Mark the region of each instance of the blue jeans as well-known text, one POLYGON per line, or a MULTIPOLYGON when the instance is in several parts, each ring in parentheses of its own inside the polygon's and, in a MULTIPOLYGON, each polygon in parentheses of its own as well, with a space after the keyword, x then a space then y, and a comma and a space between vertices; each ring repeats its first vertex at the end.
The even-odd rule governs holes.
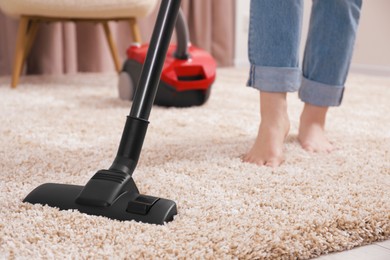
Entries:
POLYGON ((303 102, 318 106, 340 106, 344 90, 344 86, 350 65, 361 8, 362 0, 313 0, 308 37, 306 44, 302 66, 302 72, 299 66, 299 50, 303 10, 303 0, 251 0, 249 39, 249 58, 251 65, 250 76, 247 85, 266 92, 294 92, 299 90, 299 97, 303 102))

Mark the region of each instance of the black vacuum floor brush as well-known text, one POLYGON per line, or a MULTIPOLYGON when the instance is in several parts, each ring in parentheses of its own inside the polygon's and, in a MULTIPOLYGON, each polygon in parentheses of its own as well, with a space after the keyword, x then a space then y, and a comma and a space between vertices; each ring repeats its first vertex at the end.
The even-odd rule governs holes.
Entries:
POLYGON ((24 200, 24 202, 47 205, 63 210, 74 209, 87 214, 102 216, 119 220, 132 220, 154 224, 163 224, 172 220, 177 213, 177 208, 174 201, 147 195, 140 194, 132 178, 133 173, 136 167, 141 151, 148 125, 148 120, 156 94, 163 66, 180 7, 181 0, 162 0, 146 59, 140 77, 129 116, 127 118, 117 155, 109 170, 99 170, 89 181, 85 186, 48 183, 42 185, 33 190, 24 200))

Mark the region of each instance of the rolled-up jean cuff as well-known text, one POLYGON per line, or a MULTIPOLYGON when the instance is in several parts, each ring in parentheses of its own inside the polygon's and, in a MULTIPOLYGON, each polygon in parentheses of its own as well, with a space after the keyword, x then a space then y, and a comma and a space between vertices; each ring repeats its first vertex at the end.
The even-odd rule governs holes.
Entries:
POLYGON ((301 71, 299 68, 291 67, 272 67, 258 66, 252 65, 251 67, 249 80, 248 81, 247 86, 255 88, 261 91, 270 92, 294 92, 298 90, 300 85, 301 77, 301 71))
POLYGON ((303 102, 311 104, 317 106, 325 107, 332 106, 339 106, 342 102, 344 90, 344 86, 336 85, 331 85, 325 84, 308 79, 303 77, 302 80, 301 86, 299 90, 299 97, 303 102))

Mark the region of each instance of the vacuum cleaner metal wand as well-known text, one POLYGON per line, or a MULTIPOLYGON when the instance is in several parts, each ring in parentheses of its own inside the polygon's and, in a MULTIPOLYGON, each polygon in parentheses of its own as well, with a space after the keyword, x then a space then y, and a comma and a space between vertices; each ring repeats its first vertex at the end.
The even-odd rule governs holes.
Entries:
POLYGON ((36 188, 25 198, 24 202, 47 205, 64 210, 75 209, 87 214, 103 216, 119 220, 132 220, 149 223, 160 224, 173 220, 173 216, 177 214, 176 203, 170 200, 140 194, 131 176, 137 164, 141 151, 148 124, 148 120, 156 94, 161 74, 171 37, 174 29, 180 6, 181 0, 162 0, 160 8, 150 43, 145 63, 143 67, 135 96, 130 113, 127 119, 116 158, 108 170, 99 170, 89 181, 85 186, 46 183, 36 188))
POLYGON ((171 38, 176 22, 180 8, 180 4, 181 0, 163 0, 159 11, 143 68, 138 82, 138 86, 135 94, 132 107, 123 132, 121 141, 117 156, 111 168, 126 172, 131 175, 140 154, 148 123, 148 119, 152 108, 157 91, 163 66, 171 38), (128 158, 132 159, 130 162, 128 158))
POLYGON ((141 74, 135 94, 131 111, 130 116, 147 120, 149 116, 155 97, 162 70, 172 34, 175 26, 180 6, 181 0, 163 0, 152 36, 147 55, 141 74))

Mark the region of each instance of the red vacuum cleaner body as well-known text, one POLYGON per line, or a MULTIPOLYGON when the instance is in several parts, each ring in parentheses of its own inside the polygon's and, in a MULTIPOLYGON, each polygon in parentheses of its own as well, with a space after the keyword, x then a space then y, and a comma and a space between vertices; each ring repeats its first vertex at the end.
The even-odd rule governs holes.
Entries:
MULTIPOLYGON (((193 106, 198 106, 204 104, 208 99, 211 91, 211 87, 216 77, 216 63, 213 57, 205 51, 190 44, 188 38, 187 26, 183 16, 179 14, 178 23, 181 27, 176 26, 177 38, 177 44, 170 44, 163 68, 157 93, 154 104, 162 106, 186 107, 193 106)), ((127 51, 127 58, 119 78, 119 98, 131 100, 134 95, 136 86, 144 64, 149 45, 138 45, 136 44, 129 47, 127 51)))
MULTIPOLYGON (((188 50, 190 57, 186 60, 177 59, 173 56, 176 49, 176 45, 170 45, 161 76, 161 80, 167 85, 179 92, 183 91, 202 90, 208 90, 213 83, 216 77, 216 62, 210 54, 203 50, 194 46, 190 46, 188 50)), ((140 47, 132 46, 127 51, 128 58, 143 64, 145 59, 149 45, 144 45, 140 47)))

